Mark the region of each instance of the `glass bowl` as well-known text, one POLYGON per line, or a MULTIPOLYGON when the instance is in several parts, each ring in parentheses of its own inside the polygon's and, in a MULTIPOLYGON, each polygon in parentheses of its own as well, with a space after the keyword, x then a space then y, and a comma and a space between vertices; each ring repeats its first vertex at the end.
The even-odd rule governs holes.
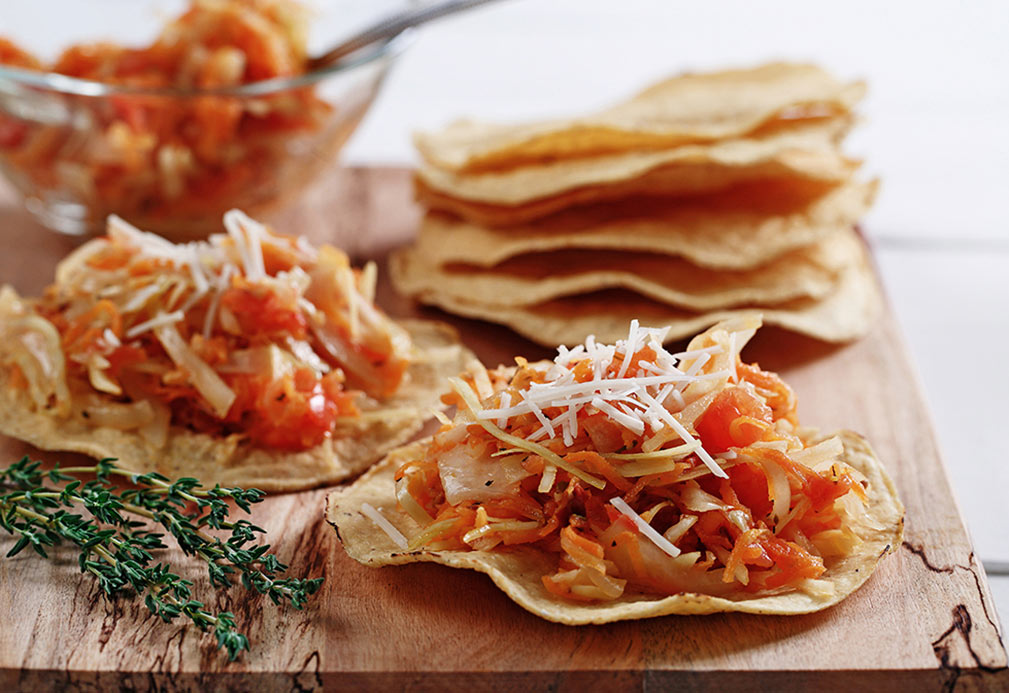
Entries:
MULTIPOLYGON (((108 215, 115 213, 139 227, 178 240, 202 237, 219 230, 224 211, 237 207, 256 217, 292 198, 337 161, 337 154, 367 112, 389 68, 410 41, 407 32, 362 50, 340 65, 297 76, 216 89, 148 89, 111 85, 48 72, 36 72, 0 65, 0 172, 22 194, 27 210, 47 228, 70 234, 101 233, 108 215)), ((6 38, 20 38, 5 30, 6 38)))

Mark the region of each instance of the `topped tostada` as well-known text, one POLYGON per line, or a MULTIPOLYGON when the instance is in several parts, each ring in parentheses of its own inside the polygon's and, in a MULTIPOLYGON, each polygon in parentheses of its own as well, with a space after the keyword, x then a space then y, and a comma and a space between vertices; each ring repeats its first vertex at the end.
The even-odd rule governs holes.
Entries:
POLYGON ((739 360, 740 351, 761 324, 756 316, 723 322, 694 338, 683 353, 671 353, 662 347, 666 331, 632 326, 627 338, 609 346, 590 339, 573 349, 561 348, 553 362, 529 363, 518 357, 518 368, 486 371, 452 382, 459 411, 431 438, 397 450, 351 486, 330 494, 328 514, 351 557, 370 566, 427 561, 485 571, 515 602, 543 618, 569 624, 596 623, 674 613, 744 612, 790 614, 816 611, 840 601, 867 580, 882 556, 899 546, 904 512, 885 470, 862 437, 846 430, 825 438, 798 425, 794 392, 775 374, 739 360))
POLYGON ((375 306, 376 267, 353 269, 345 253, 326 245, 317 249, 301 239, 278 235, 235 209, 223 217, 227 233, 213 235, 206 241, 176 245, 111 216, 107 235, 88 242, 58 264, 55 281, 38 299, 23 299, 9 285, 0 290, 0 431, 43 448, 77 451, 100 457, 116 457, 122 467, 140 472, 157 471, 171 477, 195 476, 207 483, 254 485, 267 490, 291 490, 335 482, 359 472, 417 432, 439 401, 439 384, 476 362, 448 326, 420 321, 397 324, 375 306))

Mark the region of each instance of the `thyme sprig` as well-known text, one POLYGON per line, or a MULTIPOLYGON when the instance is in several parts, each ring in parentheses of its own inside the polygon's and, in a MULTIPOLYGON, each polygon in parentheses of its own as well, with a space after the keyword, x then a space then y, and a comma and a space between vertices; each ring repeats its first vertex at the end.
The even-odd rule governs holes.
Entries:
POLYGON ((262 501, 264 492, 254 489, 203 487, 197 479, 183 478, 173 481, 157 473, 135 474, 116 467, 113 459, 105 459, 92 466, 45 468, 26 457, 0 472, 0 506, 0 526, 19 538, 6 556, 11 558, 29 546, 42 557, 48 557, 47 549, 66 541, 78 546, 80 571, 94 576, 104 594, 111 598, 130 592, 143 596, 147 609, 167 623, 185 615, 202 631, 213 630, 219 648, 225 648, 231 661, 250 646, 247 637, 236 630, 234 613, 214 613, 191 595, 192 582, 174 573, 168 564, 155 561, 154 551, 166 548, 162 533, 147 529, 152 524, 161 525, 176 541, 184 553, 205 560, 211 584, 217 588, 230 588, 237 573, 244 588, 266 595, 276 604, 286 603, 299 610, 319 588, 323 580, 279 577, 288 568, 269 552, 270 545, 256 543, 263 530, 245 519, 229 520, 230 502, 249 514, 252 504, 262 501), (120 489, 111 482, 118 476, 133 486, 120 489), (209 533, 208 529, 231 533, 224 540, 209 533), (91 517, 71 512, 81 506, 91 517), (94 474, 95 479, 86 482, 77 477, 94 474))

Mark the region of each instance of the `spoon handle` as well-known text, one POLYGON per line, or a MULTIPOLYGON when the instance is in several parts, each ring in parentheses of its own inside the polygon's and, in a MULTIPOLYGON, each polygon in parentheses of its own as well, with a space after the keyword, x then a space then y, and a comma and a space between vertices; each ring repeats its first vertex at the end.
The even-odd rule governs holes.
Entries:
POLYGON ((337 61, 347 55, 374 42, 393 36, 408 28, 457 12, 494 1, 492 0, 447 0, 418 8, 399 12, 386 17, 348 39, 322 55, 311 59, 309 63, 309 70, 318 69, 337 61))

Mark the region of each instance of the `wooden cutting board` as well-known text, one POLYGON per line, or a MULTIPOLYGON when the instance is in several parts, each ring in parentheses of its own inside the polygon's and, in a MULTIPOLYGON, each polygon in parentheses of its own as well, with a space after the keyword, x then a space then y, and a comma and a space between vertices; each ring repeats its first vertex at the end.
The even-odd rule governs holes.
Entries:
MULTIPOLYGON (((436 690, 475 687, 499 690, 676 687, 686 690, 770 690, 791 685, 837 691, 855 688, 1006 690, 1009 686, 1006 654, 994 604, 944 471, 928 412, 892 313, 887 312, 869 336, 852 345, 834 347, 765 327, 743 355, 783 374, 799 394, 801 420, 827 431, 845 426, 866 435, 895 479, 907 509, 905 541, 860 591, 839 605, 819 614, 791 617, 730 615, 661 618, 601 626, 567 627, 540 620, 512 604, 484 575, 427 564, 371 570, 348 559, 322 515, 325 489, 270 498, 255 508, 254 521, 268 530, 270 541, 295 575, 326 576, 325 586, 303 612, 281 609, 238 591, 217 597, 195 565, 173 552, 167 557, 178 567, 189 566, 197 597, 233 612, 254 646, 240 662, 230 663, 195 628, 157 623, 136 600, 110 604, 77 569, 73 549, 56 550, 56 560, 46 561, 25 553, 0 561, 0 682, 3 690, 105 689, 110 687, 232 690, 312 688, 436 690)), ((378 257, 411 237, 419 214, 411 203, 407 172, 391 168, 342 171, 310 193, 305 203, 276 217, 278 229, 344 245, 357 258, 378 257)), ((50 281, 56 261, 75 244, 36 227, 7 193, 0 194, 0 280, 33 294, 50 281)), ((543 357, 547 352, 493 325, 448 318, 488 365, 514 356, 543 357)), ((447 316, 411 306, 383 283, 379 300, 393 315, 447 316)), ((0 437, 0 460, 6 463, 27 454, 50 460, 61 458, 0 437)), ((13 542, 0 538, 2 553, 13 542)))

